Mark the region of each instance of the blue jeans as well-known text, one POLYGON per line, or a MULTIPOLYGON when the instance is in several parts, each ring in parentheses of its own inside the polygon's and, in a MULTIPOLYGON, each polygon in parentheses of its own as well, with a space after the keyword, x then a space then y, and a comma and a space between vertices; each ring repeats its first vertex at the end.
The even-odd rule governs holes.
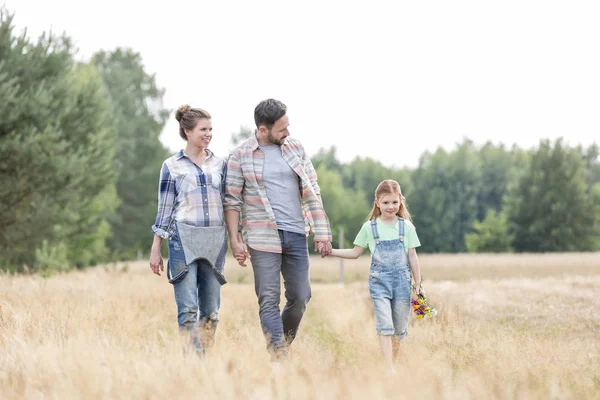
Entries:
MULTIPOLYGON (((177 317, 180 332, 186 342, 192 346, 198 354, 203 355, 205 348, 209 348, 213 345, 219 318, 221 284, 214 271, 206 260, 202 259, 189 264, 187 273, 180 274, 178 279, 172 282, 178 312, 177 317)), ((167 268, 173 270, 180 271, 184 269, 181 263, 185 264, 185 260, 181 245, 176 237, 169 241, 169 256, 167 268)))
POLYGON ((255 285, 255 291, 258 298, 260 322, 267 341, 267 347, 270 353, 276 358, 285 357, 287 353, 287 348, 294 340, 307 305, 311 297, 311 290, 309 276, 309 257, 306 236, 302 234, 279 230, 279 234, 282 245, 282 253, 275 253, 260 251, 249 248, 254 275, 255 285), (284 280, 286 304, 280 315, 280 274, 284 280))

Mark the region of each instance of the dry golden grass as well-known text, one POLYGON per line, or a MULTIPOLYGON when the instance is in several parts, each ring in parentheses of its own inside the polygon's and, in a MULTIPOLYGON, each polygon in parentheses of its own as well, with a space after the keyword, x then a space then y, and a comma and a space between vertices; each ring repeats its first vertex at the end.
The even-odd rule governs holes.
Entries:
POLYGON ((204 361, 182 353, 176 325, 176 310, 171 287, 164 277, 153 276, 145 263, 100 267, 45 279, 37 276, 0 276, 0 399, 62 399, 69 398, 152 399, 167 398, 332 399, 427 398, 498 399, 600 398, 600 254, 528 255, 421 255, 421 265, 428 280, 427 289, 440 314, 432 320, 412 320, 396 375, 392 375, 381 365, 366 277, 368 258, 345 264, 347 284, 325 283, 338 279, 338 259, 312 259, 313 296, 292 353, 292 360, 272 373, 259 325, 258 310, 249 272, 229 261, 227 268, 228 284, 223 287, 221 315, 216 346, 204 361))

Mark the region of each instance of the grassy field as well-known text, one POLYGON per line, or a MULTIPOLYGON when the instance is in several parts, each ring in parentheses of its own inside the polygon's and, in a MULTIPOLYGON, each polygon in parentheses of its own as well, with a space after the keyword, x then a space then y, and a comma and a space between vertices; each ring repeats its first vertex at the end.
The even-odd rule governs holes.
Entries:
POLYGON ((600 253, 590 254, 526 255, 422 255, 420 259, 430 297, 440 314, 432 320, 410 320, 409 335, 404 344, 397 374, 392 376, 380 362, 373 312, 367 286, 368 258, 344 263, 345 284, 338 283, 339 260, 314 258, 312 267, 313 295, 292 352, 292 360, 275 372, 271 371, 260 326, 250 270, 228 261, 227 267, 228 284, 223 287, 221 313, 216 346, 204 361, 182 353, 176 326, 176 311, 172 288, 163 277, 152 275, 145 263, 109 265, 45 279, 38 276, 0 276, 0 399, 63 399, 67 398, 154 399, 164 398, 275 399, 409 399, 422 398, 445 399, 526 399, 581 398, 600 399, 600 253))

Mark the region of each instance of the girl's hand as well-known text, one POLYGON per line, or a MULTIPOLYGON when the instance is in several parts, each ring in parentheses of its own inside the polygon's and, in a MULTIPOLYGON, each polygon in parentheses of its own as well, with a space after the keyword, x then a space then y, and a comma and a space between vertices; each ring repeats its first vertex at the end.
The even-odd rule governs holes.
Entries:
POLYGON ((415 283, 414 285, 414 289, 412 291, 416 298, 419 294, 423 294, 424 291, 420 283, 418 284, 415 283))

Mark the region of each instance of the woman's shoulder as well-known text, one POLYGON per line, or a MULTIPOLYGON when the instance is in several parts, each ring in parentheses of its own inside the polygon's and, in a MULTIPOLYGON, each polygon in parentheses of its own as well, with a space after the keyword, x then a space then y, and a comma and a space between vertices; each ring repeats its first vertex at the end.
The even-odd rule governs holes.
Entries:
POLYGON ((162 165, 163 167, 172 168, 175 162, 176 161, 183 157, 183 152, 184 151, 180 150, 179 151, 173 154, 169 157, 163 161, 162 165))

